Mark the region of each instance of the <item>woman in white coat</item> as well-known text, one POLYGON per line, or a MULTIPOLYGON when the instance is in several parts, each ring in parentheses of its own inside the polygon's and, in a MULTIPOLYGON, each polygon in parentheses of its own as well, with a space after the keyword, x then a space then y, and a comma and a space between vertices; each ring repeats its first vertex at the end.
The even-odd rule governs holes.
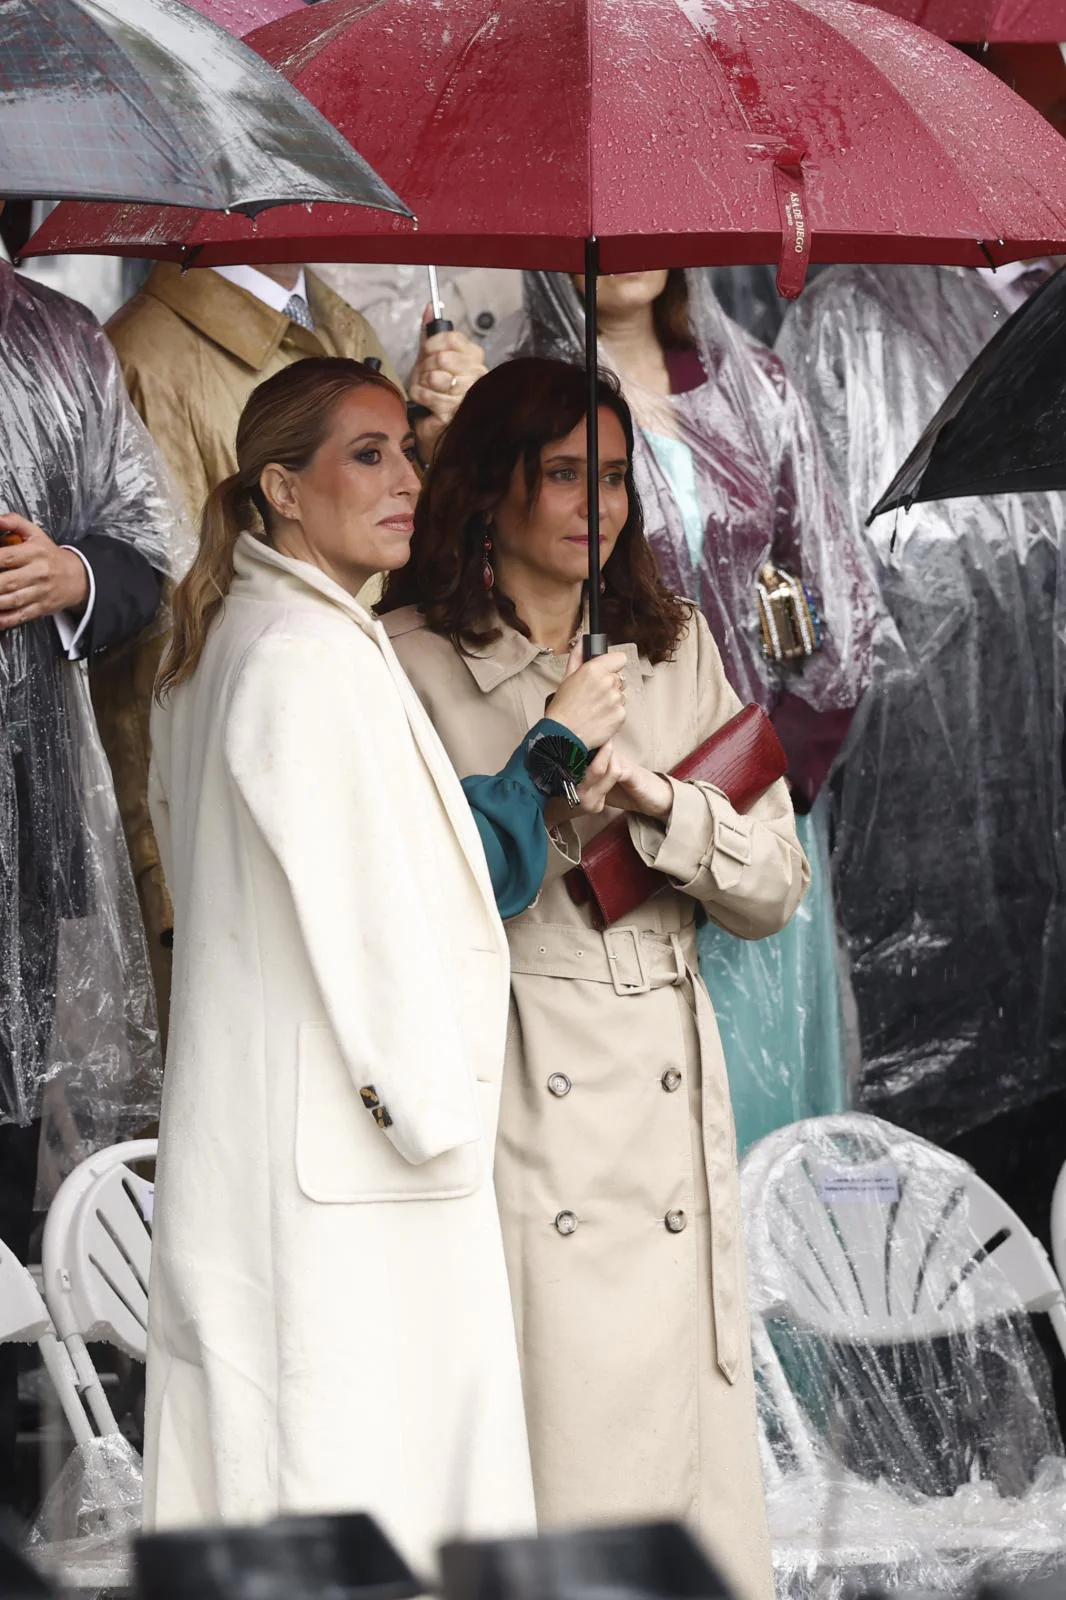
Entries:
MULTIPOLYGON (((145 1517, 150 1526, 256 1520, 281 1512, 360 1508, 376 1515, 415 1567, 426 1571, 442 1538, 529 1528, 533 1503, 515 1343, 491 1173, 509 997, 507 948, 477 827, 456 776, 382 629, 354 598, 369 576, 407 561, 417 483, 402 396, 383 378, 354 362, 318 359, 286 369, 252 394, 237 437, 239 468, 208 500, 198 560, 175 598, 175 628, 153 719, 152 813, 176 910, 173 1009, 159 1152, 148 1362, 145 1517)), ((582 731, 597 740, 623 716, 604 668, 572 697, 594 712, 582 731)))

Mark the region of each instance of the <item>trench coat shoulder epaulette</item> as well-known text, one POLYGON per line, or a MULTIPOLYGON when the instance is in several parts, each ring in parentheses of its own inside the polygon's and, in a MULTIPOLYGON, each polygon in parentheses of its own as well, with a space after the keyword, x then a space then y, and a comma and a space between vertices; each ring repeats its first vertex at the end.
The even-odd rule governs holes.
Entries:
MULTIPOLYGON (((390 640, 427 629, 426 618, 416 606, 410 605, 384 615, 379 618, 390 640)), ((445 643, 450 645, 449 641, 444 640, 445 643)))

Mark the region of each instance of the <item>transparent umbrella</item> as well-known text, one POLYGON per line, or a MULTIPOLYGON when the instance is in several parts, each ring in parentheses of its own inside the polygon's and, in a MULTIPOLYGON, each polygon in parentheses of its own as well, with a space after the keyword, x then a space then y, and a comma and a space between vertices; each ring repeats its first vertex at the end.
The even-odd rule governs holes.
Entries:
POLYGON ((410 216, 405 206, 320 111, 255 52, 178 0, 0 0, 0 169, 4 195, 13 198, 126 200, 254 214, 282 202, 348 202, 410 216))

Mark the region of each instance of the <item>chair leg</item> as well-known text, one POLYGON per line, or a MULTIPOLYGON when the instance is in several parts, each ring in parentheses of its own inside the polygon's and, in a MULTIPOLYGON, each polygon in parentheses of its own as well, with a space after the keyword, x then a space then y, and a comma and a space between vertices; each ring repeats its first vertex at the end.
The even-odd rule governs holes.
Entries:
POLYGON ((1066 1300, 1061 1299, 1048 1308, 1047 1314, 1052 1327, 1062 1348, 1064 1355, 1066 1355, 1066 1300))
POLYGON ((76 1374, 78 1390, 93 1420, 100 1435, 117 1434, 120 1430, 102 1387, 99 1377, 80 1333, 67 1336, 65 1345, 76 1374))
POLYGON ((57 1339, 54 1333, 49 1332, 42 1335, 38 1341, 38 1348, 61 1405, 65 1417, 77 1444, 82 1445, 92 1440, 94 1433, 79 1394, 79 1388, 74 1366, 66 1349, 57 1339))

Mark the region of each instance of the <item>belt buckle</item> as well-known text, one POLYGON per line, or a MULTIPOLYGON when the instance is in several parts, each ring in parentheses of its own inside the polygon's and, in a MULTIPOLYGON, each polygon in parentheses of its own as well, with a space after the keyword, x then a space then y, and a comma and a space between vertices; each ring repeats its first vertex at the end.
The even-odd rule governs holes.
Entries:
POLYGON ((641 946, 638 930, 630 925, 606 929, 602 935, 615 993, 624 997, 650 992, 650 984, 641 946), (622 957, 612 946, 612 940, 626 935, 631 943, 634 962, 638 978, 637 983, 625 983, 620 975, 619 968, 622 957))

